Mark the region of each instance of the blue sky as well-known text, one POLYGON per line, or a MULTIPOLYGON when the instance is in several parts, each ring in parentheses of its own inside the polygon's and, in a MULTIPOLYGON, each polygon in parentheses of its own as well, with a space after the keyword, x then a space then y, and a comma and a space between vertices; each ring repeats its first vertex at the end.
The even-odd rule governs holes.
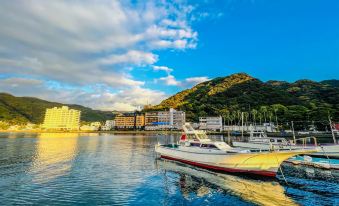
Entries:
POLYGON ((323 1, 319 0, 279 1, 260 0, 196 1, 174 1, 170 2, 152 1, 130 1, 62 0, 53 2, 40 0, 14 2, 9 0, 4 0, 0 9, 0 91, 8 92, 21 96, 33 96, 59 102, 80 104, 94 108, 108 110, 132 110, 147 103, 155 104, 175 93, 203 81, 240 72, 245 72, 264 81, 271 80, 283 80, 291 82, 305 78, 318 81, 326 79, 339 79, 339 1, 333 0, 323 1))

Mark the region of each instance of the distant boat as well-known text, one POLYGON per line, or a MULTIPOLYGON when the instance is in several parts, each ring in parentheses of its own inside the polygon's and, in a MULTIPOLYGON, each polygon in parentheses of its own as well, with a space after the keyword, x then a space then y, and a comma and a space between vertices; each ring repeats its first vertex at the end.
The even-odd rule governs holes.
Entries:
POLYGON ((269 151, 261 152, 257 150, 253 151, 247 149, 233 148, 224 142, 218 141, 214 141, 210 140, 204 131, 194 130, 190 124, 186 123, 183 127, 184 133, 181 137, 179 144, 156 145, 155 150, 160 156, 162 158, 177 161, 196 166, 213 170, 238 173, 247 173, 265 176, 275 177, 278 170, 282 162, 296 155, 313 153, 319 151, 315 148, 309 149, 304 148, 299 150, 279 151, 269 151))
POLYGON ((284 138, 276 137, 269 137, 262 131, 251 131, 249 141, 247 142, 243 142, 235 141, 231 144, 235 147, 246 149, 272 150, 280 150, 278 151, 286 150, 297 150, 301 149, 305 147, 309 148, 312 147, 316 148, 320 146, 321 151, 314 153, 310 154, 313 156, 339 158, 339 144, 326 144, 318 145, 315 138, 311 137, 301 138, 297 140, 297 143, 301 141, 301 144, 296 144, 293 140, 289 141, 284 138), (306 144, 308 139, 310 140, 313 139, 314 144, 306 144))

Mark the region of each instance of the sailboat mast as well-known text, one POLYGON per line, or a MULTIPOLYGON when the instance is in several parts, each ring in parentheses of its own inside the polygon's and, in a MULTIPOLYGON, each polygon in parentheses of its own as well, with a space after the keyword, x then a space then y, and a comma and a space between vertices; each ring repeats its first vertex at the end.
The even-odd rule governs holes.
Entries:
POLYGON ((332 126, 332 124, 331 119, 329 114, 328 119, 329 117, 329 122, 332 135, 332 137, 335 145, 337 143, 336 140, 334 132, 332 126))
POLYGON ((243 112, 241 112, 241 116, 242 126, 241 132, 242 136, 243 139, 244 125, 244 120, 243 122, 244 118, 243 112))
POLYGON ((296 143, 295 131, 294 130, 294 124, 292 120, 291 123, 292 131, 294 143, 296 143))

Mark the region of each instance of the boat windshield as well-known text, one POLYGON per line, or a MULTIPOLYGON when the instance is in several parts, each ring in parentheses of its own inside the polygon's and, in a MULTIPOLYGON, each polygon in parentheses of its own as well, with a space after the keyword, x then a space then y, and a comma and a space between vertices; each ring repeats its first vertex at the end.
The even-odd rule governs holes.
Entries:
POLYGON ((213 144, 203 144, 202 143, 201 148, 211 149, 215 149, 219 150, 220 149, 213 144))
POLYGON ((229 145, 224 142, 217 142, 213 144, 221 150, 226 150, 231 148, 229 145))

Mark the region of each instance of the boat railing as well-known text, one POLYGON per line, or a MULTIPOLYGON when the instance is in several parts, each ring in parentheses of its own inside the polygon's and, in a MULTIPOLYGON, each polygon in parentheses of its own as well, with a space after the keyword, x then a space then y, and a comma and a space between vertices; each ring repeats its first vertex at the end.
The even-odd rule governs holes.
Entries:
POLYGON ((314 145, 316 148, 318 145, 316 137, 312 136, 311 137, 307 137, 295 139, 294 144, 298 145, 296 144, 301 143, 302 146, 305 147, 309 146, 307 143, 311 140, 313 139, 314 145))

